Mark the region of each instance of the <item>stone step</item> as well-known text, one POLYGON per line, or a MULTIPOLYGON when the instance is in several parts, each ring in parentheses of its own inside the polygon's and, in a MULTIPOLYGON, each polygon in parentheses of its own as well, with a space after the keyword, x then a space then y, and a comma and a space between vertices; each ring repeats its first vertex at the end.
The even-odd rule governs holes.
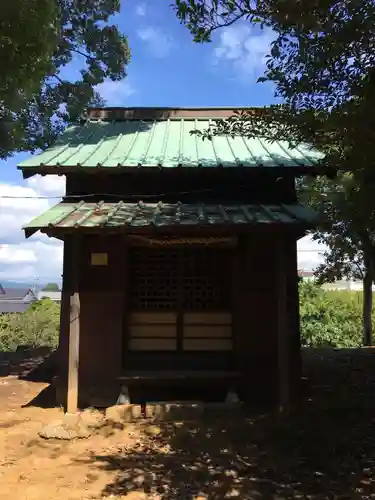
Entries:
POLYGON ((218 416, 229 413, 237 414, 241 412, 242 405, 239 403, 225 403, 221 402, 215 403, 189 402, 184 401, 182 402, 153 402, 142 405, 132 404, 117 405, 107 408, 106 413, 106 419, 118 422, 129 422, 141 420, 164 421, 187 421, 198 420, 205 416, 218 416))

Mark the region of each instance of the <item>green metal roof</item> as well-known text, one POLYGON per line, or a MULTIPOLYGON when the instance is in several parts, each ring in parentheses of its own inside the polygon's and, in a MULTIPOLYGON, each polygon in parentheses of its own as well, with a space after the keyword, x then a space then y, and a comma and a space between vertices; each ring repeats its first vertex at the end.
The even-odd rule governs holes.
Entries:
POLYGON ((299 204, 287 205, 221 205, 169 203, 160 202, 156 203, 126 203, 122 201, 115 203, 110 203, 102 201, 96 203, 80 201, 76 203, 61 202, 27 224, 23 228, 28 236, 39 230, 56 230, 101 228, 105 229, 128 228, 129 231, 147 227, 161 228, 181 226, 198 227, 253 225, 264 224, 272 225, 281 224, 312 226, 316 220, 316 213, 308 208, 299 204))
POLYGON ((210 119, 172 118, 168 119, 147 120, 89 121, 85 125, 69 127, 56 143, 45 151, 21 163, 18 168, 23 169, 25 176, 42 170, 46 173, 63 173, 72 169, 90 169, 95 172, 98 167, 108 169, 126 167, 158 167, 171 168, 180 166, 187 167, 212 167, 216 166, 231 167, 314 167, 322 156, 303 144, 297 148, 290 148, 287 142, 270 142, 260 137, 249 139, 239 137, 217 136, 211 141, 202 139, 196 135, 191 135, 190 130, 206 130, 214 121, 210 119))

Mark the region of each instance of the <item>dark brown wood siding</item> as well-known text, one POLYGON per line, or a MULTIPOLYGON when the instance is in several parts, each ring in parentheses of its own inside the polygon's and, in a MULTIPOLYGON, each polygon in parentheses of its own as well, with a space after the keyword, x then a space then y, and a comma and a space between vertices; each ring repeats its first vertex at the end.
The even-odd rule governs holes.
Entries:
POLYGON ((78 196, 96 193, 93 199, 111 198, 105 195, 116 195, 113 200, 121 199, 136 202, 140 200, 144 201, 187 202, 239 203, 243 202, 256 203, 296 203, 296 194, 293 176, 281 177, 273 173, 258 172, 254 169, 245 168, 236 170, 223 168, 213 169, 171 169, 161 170, 155 167, 155 170, 146 172, 141 169, 137 172, 121 173, 110 175, 101 175, 67 174, 66 194, 78 196))
MULTIPOLYGON (((233 323, 234 367, 241 373, 241 395, 247 401, 277 401, 279 383, 277 340, 277 276, 276 235, 254 235, 241 236, 233 255, 233 323)), ((128 255, 126 241, 123 237, 92 237, 81 238, 79 257, 78 285, 80 294, 80 356, 79 375, 80 391, 86 391, 88 387, 113 382, 127 365, 123 356, 127 317, 127 299, 129 293, 127 275, 128 255), (95 267, 90 264, 91 252, 108 253, 108 265, 95 267)), ((288 327, 290 334, 290 375, 293 389, 300 377, 300 347, 298 307, 297 256, 295 238, 289 237, 285 244, 285 253, 288 327)), ((72 244, 67 240, 65 244, 61 329, 59 353, 60 382, 65 384, 67 371, 69 324, 69 298, 74 288, 72 244)))
POLYGON ((288 322, 290 333, 291 346, 290 347, 291 353, 290 360, 291 358, 290 375, 291 393, 292 399, 298 395, 300 386, 302 371, 300 332, 299 298, 298 279, 297 248, 297 243, 295 239, 288 239, 285 245, 286 257, 285 255, 287 281, 286 285, 287 293, 287 298, 288 322))
MULTIPOLYGON (((86 237, 81 239, 79 246, 79 266, 78 287, 80 295, 80 348, 79 377, 80 391, 86 391, 89 385, 100 384, 111 381, 121 373, 122 361, 123 326, 125 315, 126 246, 125 240, 120 237, 86 237), (90 262, 91 252, 108 252, 108 266, 92 266, 90 262)), ((72 242, 68 240, 65 244, 63 290, 61 312, 62 310, 59 356, 59 385, 65 386, 67 378, 69 324, 69 298, 74 288, 74 278, 72 274, 74 255, 72 251, 72 242)))
MULTIPOLYGON (((241 374, 241 391, 244 398, 250 401, 257 400, 261 402, 277 401, 279 390, 279 385, 277 327, 277 298, 278 288, 276 283, 278 258, 275 254, 277 247, 275 238, 255 238, 250 236, 241 238, 235 263, 234 280, 234 313, 235 345, 239 369, 241 374)), ((290 377, 292 397, 295 395, 297 383, 300 379, 301 373, 297 263, 296 240, 292 238, 287 240, 284 247, 286 253, 284 261, 286 266, 285 272, 287 276, 286 288, 287 292, 287 325, 290 337, 290 377)))
POLYGON ((275 381, 277 385, 277 333, 275 271, 276 261, 274 255, 274 247, 271 241, 265 238, 257 238, 247 237, 240 239, 235 271, 235 295, 234 303, 235 329, 234 336, 239 370, 241 374, 241 389, 242 397, 247 400, 270 400, 275 398, 275 381))

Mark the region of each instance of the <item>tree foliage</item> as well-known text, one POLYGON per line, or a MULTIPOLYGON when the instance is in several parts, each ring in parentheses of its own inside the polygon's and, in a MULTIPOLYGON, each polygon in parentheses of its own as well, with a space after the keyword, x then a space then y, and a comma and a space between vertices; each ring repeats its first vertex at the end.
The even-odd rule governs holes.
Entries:
POLYGON ((15 0, 11 2, 1 2, 0 7, 0 59, 2 63, 2 71, 0 75, 0 87, 1 105, 8 104, 11 109, 17 111, 23 100, 31 98, 32 94, 38 91, 45 76, 50 72, 52 56, 56 49, 58 38, 58 10, 55 0, 15 0))
POLYGON ((337 178, 331 179, 324 176, 303 179, 298 185, 300 199, 320 214, 319 225, 311 237, 328 248, 324 255, 326 260, 317 269, 315 273, 321 283, 327 283, 346 278, 363 280, 366 270, 364 264, 364 250, 361 235, 360 226, 364 217, 357 217, 355 202, 357 191, 354 177, 348 173, 339 172, 337 178), (354 221, 353 214, 356 218, 354 221))
POLYGON ((260 134, 271 139, 285 139, 293 143, 307 142, 325 153, 325 163, 351 170, 363 167, 375 158, 373 145, 375 117, 368 111, 375 101, 374 81, 375 77, 375 3, 371 0, 359 1, 355 0, 301 0, 297 2, 269 0, 235 2, 231 0, 176 0, 176 8, 179 19, 186 24, 198 42, 209 41, 213 31, 242 19, 273 30, 276 36, 270 47, 265 72, 260 81, 270 81, 275 84, 276 95, 283 99, 283 104, 268 107, 262 110, 241 112, 228 120, 220 120, 210 133, 228 133, 249 136, 260 134))
POLYGON ((323 177, 305 179, 299 183, 301 198, 320 214, 320 223, 313 234, 313 239, 325 245, 327 249, 324 253, 324 262, 318 266, 315 272, 319 283, 326 283, 347 278, 361 280, 363 284, 363 338, 366 345, 372 345, 372 283, 374 279, 374 269, 371 254, 372 241, 369 242, 368 224, 371 214, 361 213, 361 203, 360 196, 363 190, 359 189, 357 177, 347 172, 339 172, 337 178, 333 180, 323 177))
POLYGON ((325 263, 318 271, 321 281, 330 281, 345 275, 362 275, 366 282, 367 296, 367 320, 371 312, 371 280, 375 280, 375 200, 373 194, 375 186, 375 150, 373 146, 375 138, 375 115, 368 110, 373 109, 375 101, 375 3, 371 0, 300 0, 296 2, 272 0, 246 0, 239 2, 231 0, 176 0, 177 16, 190 30, 197 42, 209 42, 214 31, 242 20, 274 31, 275 39, 271 44, 264 74, 258 82, 272 82, 275 86, 275 92, 283 104, 234 113, 229 119, 219 121, 200 135, 209 139, 216 134, 242 135, 247 137, 262 136, 270 140, 286 140, 292 145, 306 143, 322 152, 322 163, 339 170, 338 179, 332 182, 326 179, 308 180, 304 182, 311 191, 309 203, 321 214, 321 225, 314 237, 329 246, 325 263))
POLYGON ((44 299, 34 303, 23 313, 0 315, 0 351, 14 351, 20 345, 29 345, 33 347, 46 346, 57 347, 59 335, 60 313, 60 306, 49 299, 44 299))
POLYGON ((111 16, 120 10, 120 0, 87 0, 80 2, 73 0, 17 0, 13 2, 5 2, 0 8, 0 52, 2 64, 2 76, 0 82, 0 158, 4 158, 16 151, 43 149, 52 143, 61 132, 68 122, 74 122, 79 119, 88 105, 104 103, 95 87, 108 78, 116 81, 125 77, 130 55, 127 39, 110 20, 111 16), (70 62, 74 65, 71 77, 66 73, 65 68, 70 62), (13 48, 3 57, 8 46, 13 48))
POLYGON ((42 289, 42 291, 52 291, 56 292, 60 291, 60 288, 58 284, 56 283, 47 283, 42 289))
MULTIPOLYGON (((312 347, 329 347, 342 348, 357 347, 363 344, 362 333, 362 305, 363 297, 361 293, 345 291, 326 291, 312 282, 306 281, 302 281, 300 287, 301 342, 303 346, 312 347)), ((371 318, 374 323, 375 318, 371 318)))

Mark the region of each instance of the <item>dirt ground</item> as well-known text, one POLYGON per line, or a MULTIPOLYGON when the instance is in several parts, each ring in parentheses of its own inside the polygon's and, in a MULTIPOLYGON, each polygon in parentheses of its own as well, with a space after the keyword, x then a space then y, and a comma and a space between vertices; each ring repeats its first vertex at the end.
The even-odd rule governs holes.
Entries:
POLYGON ((270 500, 295 499, 375 499, 375 350, 363 350, 305 352, 305 371, 310 381, 309 393, 296 407, 284 414, 247 411, 246 415, 204 420, 195 423, 181 422, 159 424, 128 424, 122 429, 105 426, 88 439, 68 442, 41 439, 37 433, 45 424, 63 417, 59 408, 47 408, 40 396, 49 384, 19 379, 15 375, 0 378, 0 500, 64 500, 109 498, 135 500, 258 499, 270 500))

